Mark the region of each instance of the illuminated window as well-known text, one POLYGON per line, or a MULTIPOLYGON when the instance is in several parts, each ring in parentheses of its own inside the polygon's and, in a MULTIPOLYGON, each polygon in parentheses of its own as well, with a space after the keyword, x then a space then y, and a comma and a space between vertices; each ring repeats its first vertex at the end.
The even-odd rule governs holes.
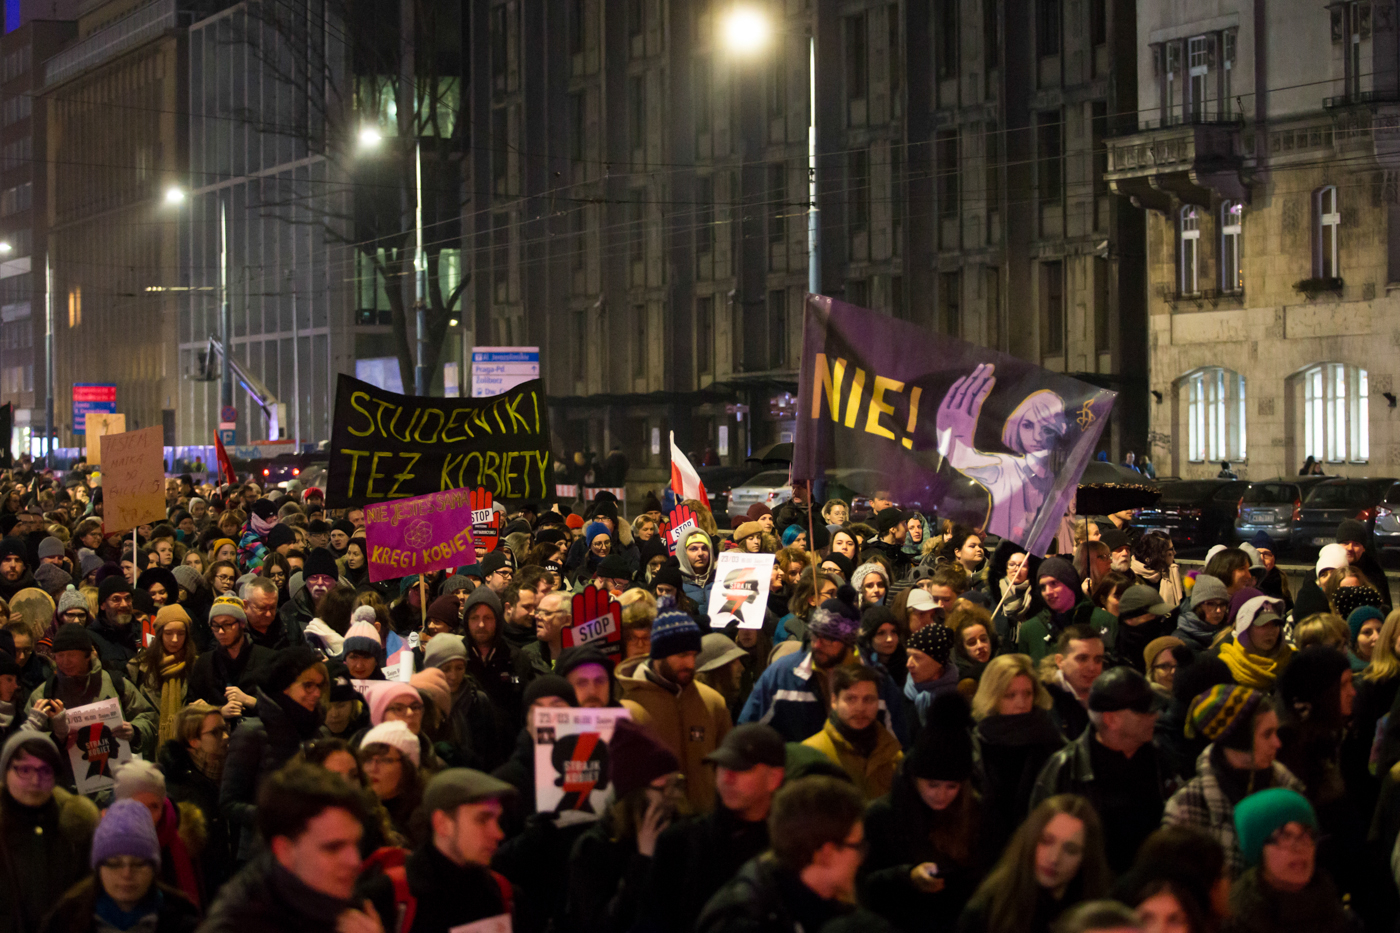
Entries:
POLYGON ((1324 363, 1310 368, 1302 374, 1303 386, 1304 454, 1312 456, 1318 461, 1359 463, 1369 461, 1369 379, 1366 369, 1339 363, 1324 363))
POLYGON ((1193 462, 1243 461, 1246 456, 1245 380, 1243 376, 1219 367, 1210 367, 1191 373, 1187 378, 1187 412, 1188 458, 1193 462))

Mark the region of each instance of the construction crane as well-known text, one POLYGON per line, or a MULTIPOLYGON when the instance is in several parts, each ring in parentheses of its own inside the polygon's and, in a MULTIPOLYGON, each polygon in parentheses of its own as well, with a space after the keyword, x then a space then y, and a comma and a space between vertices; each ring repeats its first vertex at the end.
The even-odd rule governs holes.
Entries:
MULTIPOLYGON (((235 358, 230 357, 229 364, 237 382, 262 412, 266 420, 268 440, 282 440, 286 438, 285 431, 287 405, 279 401, 262 381, 244 369, 235 358)), ((205 382, 217 381, 220 377, 218 362, 223 357, 224 349, 217 337, 209 336, 207 348, 199 353, 196 373, 192 377, 194 381, 205 382)))

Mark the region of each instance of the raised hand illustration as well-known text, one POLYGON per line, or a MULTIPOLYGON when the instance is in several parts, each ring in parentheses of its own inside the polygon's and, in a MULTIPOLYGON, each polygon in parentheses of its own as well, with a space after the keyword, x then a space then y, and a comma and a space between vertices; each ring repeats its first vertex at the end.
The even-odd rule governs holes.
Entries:
POLYGON ((472 532, 475 543, 487 552, 495 550, 499 542, 499 531, 501 524, 501 514, 493 509, 494 496, 491 491, 480 487, 470 492, 469 499, 472 511, 473 525, 472 532))
POLYGON ((994 364, 979 364, 972 373, 956 380, 941 401, 937 413, 937 450, 959 467, 960 446, 970 451, 974 449, 974 439, 981 408, 995 386, 994 364))
POLYGON ((590 584, 573 596, 571 607, 572 625, 563 632, 563 646, 570 647, 577 645, 594 644, 606 653, 620 652, 621 640, 621 604, 611 599, 609 592, 590 584))
POLYGON ((670 513, 666 541, 669 553, 674 554, 680 542, 678 539, 693 528, 699 528, 698 519, 693 510, 688 506, 680 504, 670 513))

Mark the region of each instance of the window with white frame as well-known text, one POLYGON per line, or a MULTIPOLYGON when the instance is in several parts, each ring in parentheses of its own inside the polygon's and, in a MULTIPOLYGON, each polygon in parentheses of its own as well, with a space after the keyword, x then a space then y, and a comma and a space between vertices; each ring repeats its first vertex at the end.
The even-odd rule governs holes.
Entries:
POLYGON ((1188 96, 1188 112, 1191 120, 1198 120, 1207 116, 1208 83, 1210 66, 1213 55, 1213 37, 1204 35, 1190 38, 1188 42, 1188 65, 1189 71, 1188 96))
POLYGON ((1302 375, 1303 388, 1304 454, 1322 462, 1340 463, 1344 462, 1363 463, 1369 461, 1369 387, 1367 370, 1358 367, 1339 363, 1322 363, 1308 369, 1302 375))
POLYGON ((1193 462, 1243 461, 1246 456, 1245 379, 1239 374, 1221 367, 1208 367, 1186 376, 1188 457, 1193 462))
POLYGON ((1199 290, 1199 245, 1200 229, 1198 208, 1188 205, 1181 208, 1179 215, 1179 236, 1180 244, 1179 267, 1179 291, 1183 294, 1196 294, 1199 290))
POLYGON ((1341 216, 1337 189, 1333 186, 1326 186, 1314 193, 1314 275, 1319 278, 1341 278, 1339 249, 1341 216))
POLYGON ((1222 116, 1228 116, 1231 108, 1233 99, 1232 82, 1232 75, 1236 54, 1236 43, 1237 33, 1232 29, 1222 33, 1222 47, 1221 99, 1219 109, 1222 116))
POLYGON ((1236 293, 1244 290, 1241 251, 1243 204, 1236 201, 1226 201, 1220 207, 1220 221, 1221 241, 1220 246, 1221 290, 1227 293, 1236 293))

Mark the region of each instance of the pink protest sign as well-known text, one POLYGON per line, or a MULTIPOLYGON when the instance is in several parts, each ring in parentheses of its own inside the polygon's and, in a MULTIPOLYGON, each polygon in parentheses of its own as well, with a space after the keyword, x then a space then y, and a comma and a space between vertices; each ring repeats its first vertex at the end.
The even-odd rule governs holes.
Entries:
POLYGON ((370 579, 376 581, 433 571, 477 562, 471 531, 473 522, 471 490, 454 489, 417 497, 401 499, 370 506, 366 511, 366 531, 370 579))

